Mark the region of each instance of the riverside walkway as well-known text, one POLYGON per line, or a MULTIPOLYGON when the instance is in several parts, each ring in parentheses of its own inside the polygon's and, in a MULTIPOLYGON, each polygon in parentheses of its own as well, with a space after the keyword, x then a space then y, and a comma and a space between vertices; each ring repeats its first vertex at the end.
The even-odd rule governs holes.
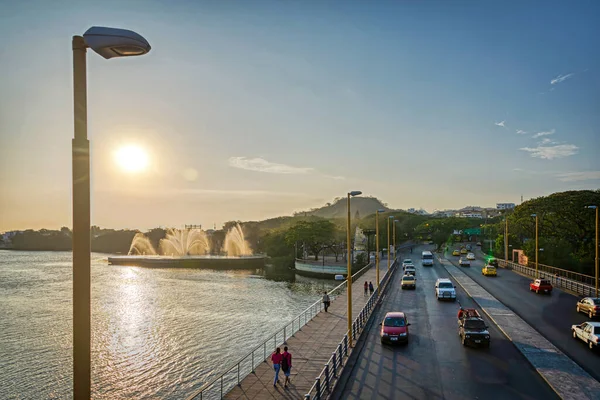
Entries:
MULTIPOLYGON (((328 313, 322 311, 293 336, 287 340, 287 345, 292 356, 291 384, 285 389, 283 385, 285 377, 281 371, 280 376, 280 384, 273 387, 274 371, 270 361, 262 363, 237 386, 224 396, 225 399, 250 399, 254 400, 271 399, 301 399, 309 392, 317 377, 347 331, 347 297, 345 291, 332 300, 328 313)), ((368 300, 368 296, 364 296, 364 281, 376 283, 376 268, 373 266, 354 282, 352 288, 352 306, 353 318, 357 316, 368 300)), ((380 280, 387 271, 387 259, 380 260, 380 280)))

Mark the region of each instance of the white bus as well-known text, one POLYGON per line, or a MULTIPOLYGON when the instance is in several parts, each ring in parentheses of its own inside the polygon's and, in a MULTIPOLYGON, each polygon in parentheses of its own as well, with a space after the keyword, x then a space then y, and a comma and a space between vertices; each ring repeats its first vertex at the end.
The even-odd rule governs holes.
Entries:
POLYGON ((431 251, 423 251, 422 254, 422 266, 433 266, 434 260, 433 255, 431 251))

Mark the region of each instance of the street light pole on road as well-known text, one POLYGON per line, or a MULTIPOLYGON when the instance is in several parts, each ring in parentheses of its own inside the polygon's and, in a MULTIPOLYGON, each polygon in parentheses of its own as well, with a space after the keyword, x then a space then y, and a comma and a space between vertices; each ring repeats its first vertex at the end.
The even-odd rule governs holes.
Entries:
POLYGON ((533 214, 530 216, 535 217, 535 257, 536 273, 535 275, 536 279, 539 278, 538 271, 538 218, 537 214, 533 214))
POLYGON ((91 263, 90 170, 89 140, 87 134, 87 90, 86 53, 88 47, 106 59, 147 54, 151 48, 148 42, 141 35, 128 30, 98 27, 92 27, 81 36, 72 36, 74 100, 74 137, 72 141, 73 227, 72 237, 73 257, 73 390, 75 400, 89 399, 91 395, 91 288, 90 267, 91 263))
POLYGON ((379 252, 380 252, 379 247, 379 213, 386 211, 383 209, 378 209, 380 210, 376 210, 376 269, 377 291, 377 295, 380 296, 380 291, 379 286, 380 280, 379 265, 380 261, 379 252))
POLYGON ((598 278, 599 272, 599 237, 598 233, 599 223, 599 210, 598 206, 595 205, 591 206, 586 206, 586 208, 591 209, 595 209, 595 297, 598 298, 599 294, 599 276, 598 278))
POLYGON ((394 250, 393 255, 395 261, 396 255, 396 222, 398 222, 398 220, 394 219, 393 222, 393 242, 394 250))
POLYGON ((390 244, 391 235, 390 224, 390 219, 391 221, 394 217, 393 216, 389 216, 387 220, 387 245, 388 243, 387 250, 387 268, 389 272, 390 266, 390 257, 391 259, 390 244))
POLYGON ((352 333, 352 271, 351 248, 351 215, 350 198, 359 195, 363 193, 360 191, 352 191, 347 194, 347 265, 347 324, 349 343, 349 347, 352 347, 353 338, 352 333))
POLYGON ((505 238, 504 242, 505 252, 504 250, 505 256, 505 266, 507 265, 508 259, 508 219, 509 218, 505 217, 505 238))

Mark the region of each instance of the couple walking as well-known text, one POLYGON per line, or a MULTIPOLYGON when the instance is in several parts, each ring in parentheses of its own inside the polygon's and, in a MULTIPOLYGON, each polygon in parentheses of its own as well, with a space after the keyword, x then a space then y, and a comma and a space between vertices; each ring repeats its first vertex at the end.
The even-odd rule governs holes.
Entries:
POLYGON ((364 295, 367 296, 370 292, 371 296, 374 292, 374 287, 372 283, 373 282, 369 282, 365 281, 364 286, 364 295))
POLYGON ((275 373, 274 382, 273 386, 276 387, 279 380, 279 373, 281 369, 285 376, 284 388, 290 383, 290 376, 292 364, 292 355, 288 351, 288 347, 286 346, 283 353, 281 353, 281 349, 278 347, 271 357, 271 359, 275 373))

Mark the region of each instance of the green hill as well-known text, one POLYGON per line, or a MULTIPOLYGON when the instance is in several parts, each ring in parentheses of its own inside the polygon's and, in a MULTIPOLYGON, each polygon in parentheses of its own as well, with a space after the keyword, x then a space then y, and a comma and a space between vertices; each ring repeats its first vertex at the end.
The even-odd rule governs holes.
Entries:
MULTIPOLYGON (((313 209, 306 211, 294 213, 295 216, 315 216, 325 218, 342 218, 347 216, 347 198, 337 198, 332 202, 322 207, 313 209)), ((373 197, 358 196, 351 199, 351 212, 352 218, 355 218, 357 211, 360 218, 373 214, 379 209, 390 211, 388 207, 377 198, 373 197)))

